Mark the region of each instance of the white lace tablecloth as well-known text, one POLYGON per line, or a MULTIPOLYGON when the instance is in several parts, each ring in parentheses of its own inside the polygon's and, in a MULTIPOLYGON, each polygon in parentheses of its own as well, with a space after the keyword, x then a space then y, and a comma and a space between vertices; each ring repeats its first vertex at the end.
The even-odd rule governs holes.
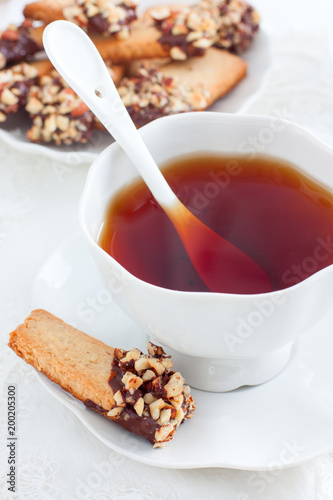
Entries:
MULTIPOLYGON (((67 408, 49 394, 36 378, 33 370, 12 353, 7 346, 8 335, 30 312, 31 285, 38 270, 50 253, 66 238, 79 230, 77 207, 89 165, 83 164, 69 168, 59 177, 62 165, 41 155, 18 152, 0 141, 0 382, 1 389, 0 436, 0 499, 63 500, 81 499, 98 500, 185 500, 189 499, 264 500, 324 500, 333 499, 333 452, 319 457, 303 465, 273 472, 251 472, 221 469, 179 470, 160 469, 132 461, 112 451, 94 437, 67 408), (18 424, 18 476, 17 493, 8 492, 6 480, 8 451, 6 447, 7 417, 7 387, 11 383, 17 384, 18 424)), ((333 2, 329 0, 278 0, 257 0, 256 5, 261 13, 265 29, 272 37, 274 61, 266 89, 251 106, 248 113, 261 113, 282 116, 302 125, 333 146, 333 39, 332 30, 333 2)), ((0 18, 9 2, 0 0, 0 18)))

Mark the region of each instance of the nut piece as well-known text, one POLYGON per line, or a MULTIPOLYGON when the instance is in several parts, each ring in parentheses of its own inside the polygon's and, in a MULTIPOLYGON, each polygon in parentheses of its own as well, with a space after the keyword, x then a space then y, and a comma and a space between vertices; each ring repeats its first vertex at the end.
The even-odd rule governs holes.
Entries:
POLYGON ((151 393, 147 393, 145 394, 144 394, 143 398, 145 403, 149 405, 157 400, 151 393))
POLYGON ((197 40, 193 41, 193 46, 198 48, 205 49, 209 48, 212 44, 212 41, 207 38, 200 38, 197 40))
POLYGON ((26 110, 30 113, 33 114, 37 114, 41 112, 43 108, 43 105, 40 100, 39 100, 35 97, 32 96, 29 100, 26 106, 26 110))
POLYGON ((156 373, 155 372, 151 370, 148 370, 144 372, 141 378, 142 378, 143 382, 146 382, 152 380, 156 377, 156 373))
POLYGON ((114 399, 116 403, 117 407, 125 407, 126 405, 123 394, 122 393, 119 389, 114 395, 114 399))
POLYGON ((140 387, 142 385, 143 381, 140 377, 136 375, 129 371, 127 371, 124 376, 123 375, 122 381, 125 386, 125 389, 129 391, 133 390, 134 391, 140 387))
POLYGON ((165 19, 170 16, 170 9, 167 7, 163 7, 159 8, 154 8, 154 9, 150 11, 150 14, 153 18, 154 19, 159 21, 165 19))
POLYGON ((134 367, 137 372, 139 372, 143 370, 145 370, 151 366, 149 362, 149 359, 145 357, 141 357, 135 361, 134 367))
POLYGON ((181 408, 179 408, 176 413, 175 419, 180 422, 184 419, 185 415, 183 409, 181 408))
POLYGON ((170 49, 170 57, 174 60, 176 60, 183 61, 187 59, 187 56, 185 52, 178 47, 176 46, 170 49))
POLYGON ((182 393, 177 396, 172 397, 171 402, 175 409, 180 409, 184 402, 184 397, 182 393))
POLYGON ((18 100, 17 96, 14 95, 8 88, 4 88, 4 89, 1 94, 1 102, 6 105, 13 105, 17 104, 18 100))
POLYGON ((70 123, 70 119, 66 116, 60 115, 56 117, 56 124, 58 129, 64 132, 69 129, 70 123))
POLYGON ((184 24, 176 24, 172 29, 171 31, 172 35, 176 35, 174 36, 180 35, 184 35, 188 34, 189 31, 186 25, 184 24))
MULTIPOLYGON (((116 348, 115 348, 114 352, 114 356, 119 360, 123 360, 121 359, 126 355, 126 351, 124 349, 116 348)), ((61 93, 63 97, 64 94, 62 93, 63 92, 59 93, 59 97, 60 97, 61 93)))
POLYGON ((161 362, 165 369, 170 370, 173 368, 173 363, 171 359, 169 358, 165 358, 161 360, 161 362))
MULTIPOLYGON (((155 435, 155 439, 157 443, 159 443, 167 441, 171 439, 172 435, 175 430, 175 428, 171 423, 166 425, 165 425, 156 430, 155 435)), ((156 445, 154 445, 154 447, 159 447, 156 445)))
POLYGON ((152 368, 155 370, 158 376, 163 374, 165 370, 165 368, 162 363, 155 358, 147 358, 150 366, 152 368))
POLYGON ((185 380, 184 379, 179 372, 175 372, 170 378, 169 381, 164 387, 165 390, 168 398, 171 398, 177 396, 181 394, 183 390, 185 380))
POLYGON ((44 124, 46 131, 50 133, 51 134, 56 130, 57 126, 56 122, 56 118, 54 114, 52 114, 45 120, 44 124))
MULTIPOLYGON (((170 358, 170 356, 167 356, 162 347, 152 343, 150 340, 147 345, 148 354, 153 357, 164 358, 170 358)), ((155 85, 155 91, 157 92, 161 91, 161 89, 160 85, 156 84, 155 85)))
POLYGON ((138 415, 138 416, 142 416, 144 408, 144 399, 141 397, 140 397, 135 404, 134 407, 135 410, 138 415))
POLYGON ((161 425, 163 425, 167 423, 171 418, 171 409, 169 408, 165 408, 160 411, 160 416, 158 422, 161 425))
POLYGON ((129 362, 133 360, 137 360, 140 358, 141 352, 137 349, 136 348, 127 352, 127 353, 121 360, 122 364, 123 363, 129 362))
POLYGON ((149 407, 151 415, 151 416, 154 420, 158 420, 158 419, 160 415, 160 410, 164 407, 166 403, 161 398, 148 405, 150 406, 149 407))
POLYGON ((121 407, 116 407, 112 409, 107 413, 108 418, 109 417, 115 419, 119 419, 120 417, 120 415, 123 410, 123 408, 121 407))

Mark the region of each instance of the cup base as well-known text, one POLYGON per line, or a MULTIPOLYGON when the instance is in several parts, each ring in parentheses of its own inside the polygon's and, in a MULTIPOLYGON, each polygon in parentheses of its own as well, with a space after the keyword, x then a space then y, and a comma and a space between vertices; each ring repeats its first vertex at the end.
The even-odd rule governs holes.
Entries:
MULTIPOLYGON (((284 369, 289 360, 293 344, 292 342, 275 351, 251 357, 233 358, 204 358, 187 355, 166 347, 167 352, 171 355, 175 368, 181 372, 185 379, 187 384, 194 388, 211 392, 226 392, 234 390, 244 386, 252 386, 261 384, 273 378, 284 369)), ((156 344, 156 340, 151 340, 156 344)))

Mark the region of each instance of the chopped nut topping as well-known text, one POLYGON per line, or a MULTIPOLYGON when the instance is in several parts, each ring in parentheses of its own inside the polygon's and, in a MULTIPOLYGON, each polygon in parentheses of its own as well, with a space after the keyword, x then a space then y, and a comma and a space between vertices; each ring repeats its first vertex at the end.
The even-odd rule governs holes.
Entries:
POLYGON ((170 371, 168 367, 172 368, 172 362, 161 347, 148 343, 148 350, 149 354, 145 355, 136 349, 125 351, 116 348, 109 384, 115 392, 114 397, 115 404, 108 413, 109 417, 115 420, 126 428, 145 436, 156 447, 162 447, 171 439, 176 428, 186 419, 191 418, 195 408, 192 397, 184 389, 188 390, 188 386, 184 386, 184 380, 179 372, 170 371))
POLYGON ((195 88, 188 88, 182 85, 178 85, 173 79, 165 76, 155 68, 148 69, 141 65, 138 71, 138 77, 123 78, 118 89, 119 93, 133 120, 137 126, 141 126, 159 117, 172 114, 205 109, 207 106, 208 93, 203 89, 199 87, 195 88))
POLYGON ((35 97, 31 96, 26 106, 26 110, 30 113, 33 114, 37 114, 41 112, 43 108, 43 105, 41 101, 35 97))
POLYGON ((255 11, 253 7, 243 0, 226 0, 222 1, 216 0, 209 0, 215 3, 220 12, 220 24, 218 32, 218 39, 215 44, 217 46, 237 54, 241 54, 246 51, 259 27, 260 17, 257 11, 255 11))
POLYGON ((30 140, 34 142, 49 142, 53 141, 57 144, 71 144, 75 142, 86 142, 91 136, 94 118, 93 114, 54 69, 49 75, 45 75, 40 78, 38 85, 31 86, 28 96, 26 108, 32 119, 32 126, 27 135, 30 140))
POLYGON ((246 50, 259 26, 260 17, 251 5, 242 0, 201 0, 198 4, 181 8, 156 7, 149 12, 151 16, 162 33, 160 43, 170 46, 170 58, 177 60, 184 60, 194 55, 202 55, 207 48, 214 45, 235 53, 240 54, 246 50))
POLYGON ((21 63, 10 68, 0 71, 0 113, 1 111, 0 121, 5 121, 7 116, 8 115, 17 112, 19 108, 23 107, 26 104, 28 91, 31 86, 36 83, 38 75, 36 69, 26 63, 21 63))
POLYGON ((137 0, 76 0, 74 5, 64 8, 63 13, 66 19, 77 24, 82 28, 92 32, 97 32, 106 35, 112 35, 120 39, 126 39, 129 35, 129 25, 136 17, 137 0))

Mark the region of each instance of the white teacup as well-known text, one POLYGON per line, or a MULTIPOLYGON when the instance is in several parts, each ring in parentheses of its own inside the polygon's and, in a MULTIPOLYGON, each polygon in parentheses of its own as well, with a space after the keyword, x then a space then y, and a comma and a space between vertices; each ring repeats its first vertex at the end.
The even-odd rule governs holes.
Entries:
MULTIPOLYGON (((113 144, 100 154, 91 167, 80 203, 80 221, 94 260, 98 266, 106 283, 120 307, 146 329, 152 340, 163 345, 172 356, 176 367, 193 387, 211 391, 229 391, 245 385, 254 385, 267 381, 281 371, 287 364, 294 340, 311 327, 332 307, 333 264, 299 283, 281 291, 252 295, 173 291, 144 282, 131 274, 96 244, 108 204, 116 192, 127 183, 138 177, 137 171, 117 144, 113 144)), ((274 156, 294 165, 326 187, 333 191, 333 151, 300 127, 279 118, 249 115, 245 116, 206 112, 175 115, 157 120, 141 129, 142 136, 157 163, 161 165, 180 156, 199 153, 244 154, 253 159, 257 153, 274 156)), ((333 253, 329 239, 326 251, 333 253)))

